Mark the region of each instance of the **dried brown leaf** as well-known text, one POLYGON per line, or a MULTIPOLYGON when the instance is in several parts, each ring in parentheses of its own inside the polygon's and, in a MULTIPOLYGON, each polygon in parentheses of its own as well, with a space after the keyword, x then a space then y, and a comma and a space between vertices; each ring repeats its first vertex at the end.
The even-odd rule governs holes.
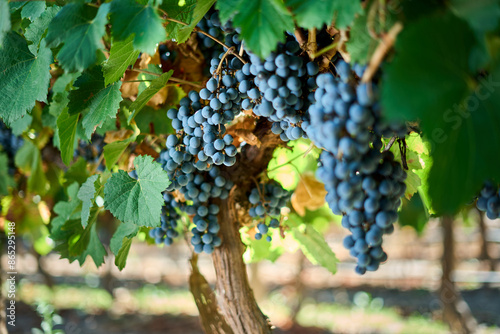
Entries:
POLYGON ((110 131, 106 132, 104 142, 108 144, 113 142, 118 141, 124 140, 130 137, 133 133, 133 131, 129 129, 119 129, 121 130, 114 131, 110 131))
POLYGON ((304 216, 306 212, 306 209, 313 211, 318 209, 324 205, 325 201, 326 191, 323 183, 319 182, 315 177, 313 173, 309 172, 301 175, 300 180, 291 200, 292 206, 295 210, 300 216, 304 216))

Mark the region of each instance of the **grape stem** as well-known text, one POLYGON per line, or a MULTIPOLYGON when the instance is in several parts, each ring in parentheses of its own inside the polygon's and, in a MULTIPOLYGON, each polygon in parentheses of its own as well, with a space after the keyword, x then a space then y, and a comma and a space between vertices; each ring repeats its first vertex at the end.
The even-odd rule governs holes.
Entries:
POLYGON ((292 158, 286 162, 271 169, 268 169, 267 172, 268 173, 283 167, 289 164, 295 160, 300 159, 298 158, 305 157, 314 147, 314 146, 311 142, 311 144, 308 148, 308 149, 296 156, 292 158))
MULTIPOLYGON (((224 47, 225 48, 229 50, 231 48, 224 43, 198 27, 195 26, 193 29, 194 32, 198 32, 208 37, 224 47)), ((188 24, 179 20, 168 17, 168 14, 164 11, 160 9, 161 12, 165 15, 164 19, 171 22, 179 24, 185 26, 189 26, 188 24)), ((244 64, 246 64, 246 61, 236 52, 234 50, 230 53, 232 54, 236 57, 244 64)))
POLYGON ((378 69, 386 54, 391 49, 395 42, 397 35, 402 31, 403 27, 402 22, 396 22, 391 28, 386 35, 383 36, 382 39, 378 45, 370 60, 367 68, 362 78, 363 83, 369 82, 378 69))
MULTIPOLYGON (((193 86, 199 88, 203 88, 203 86, 189 81, 178 78, 172 77, 171 77, 167 80, 169 81, 181 84, 185 84, 193 86)), ((130 69, 136 72, 143 73, 151 75, 158 77, 162 75, 160 74, 144 70, 134 68, 130 69)), ((129 81, 127 82, 137 82, 142 81, 140 80, 135 80, 129 81)), ((149 81, 151 80, 141 80, 143 81, 149 81)))
POLYGON ((393 136, 385 147, 383 151, 384 152, 389 151, 392 146, 397 139, 397 137, 395 136, 393 136))
POLYGON ((314 61, 315 57, 315 55, 317 52, 317 40, 316 42, 317 28, 313 28, 308 31, 308 39, 307 43, 306 48, 307 53, 311 61, 314 61))

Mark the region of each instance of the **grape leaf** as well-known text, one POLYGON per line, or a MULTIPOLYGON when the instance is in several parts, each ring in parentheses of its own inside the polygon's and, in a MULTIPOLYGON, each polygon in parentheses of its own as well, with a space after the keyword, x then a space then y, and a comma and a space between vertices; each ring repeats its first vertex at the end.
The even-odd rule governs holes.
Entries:
POLYGON ((473 1, 465 0, 451 0, 450 5, 451 9, 456 13, 456 15, 466 20, 475 31, 482 32, 493 30, 498 27, 500 16, 500 4, 498 0, 477 0, 473 1))
POLYGON ((116 141, 105 145, 103 150, 106 168, 109 170, 114 166, 120 157, 135 137, 128 138, 130 139, 120 141, 116 141))
POLYGON ((32 54, 28 48, 26 40, 18 34, 10 31, 5 38, 3 47, 0 51, 0 85, 0 116, 8 126, 14 121, 26 115, 27 111, 32 109, 35 105, 36 100, 47 102, 46 98, 48 90, 50 78, 50 65, 52 62, 52 55, 50 49, 46 48, 44 40, 40 44, 40 49, 38 53, 32 54))
POLYGON ((303 231, 299 228, 293 229, 293 237, 299 244, 304 254, 312 263, 321 265, 334 275, 336 273, 338 260, 333 252, 326 242, 322 235, 318 232, 310 225, 306 225, 303 231))
MULTIPOLYGON (((346 43, 347 50, 351 57, 351 63, 367 64, 373 53, 379 44, 379 40, 375 39, 370 35, 367 20, 367 16, 366 12, 364 12, 357 16, 352 23, 349 40, 346 43)), ((384 34, 394 24, 395 20, 394 15, 387 15, 383 23, 374 24, 371 28, 377 34, 384 34)))
POLYGON ((131 238, 136 235, 139 230, 138 226, 132 223, 121 223, 113 235, 110 241, 110 249, 116 256, 122 247, 122 243, 124 238, 131 238))
POLYGON ((285 5, 290 8, 299 26, 307 29, 316 28, 320 28, 325 24, 330 25, 336 13, 337 15, 336 27, 340 28, 344 28, 350 24, 354 18, 355 14, 359 13, 362 10, 360 1, 338 0, 285 0, 285 5))
POLYGON ((100 267, 104 262, 104 258, 107 254, 105 249, 98 236, 96 224, 89 224, 85 229, 80 240, 76 243, 74 248, 70 248, 70 251, 77 253, 82 253, 77 258, 81 266, 85 261, 87 256, 91 257, 97 267, 100 267))
POLYGON ((25 116, 13 122, 10 126, 10 128, 13 134, 17 136, 21 135, 31 124, 33 119, 33 116, 29 115, 25 115, 25 116))
POLYGON ((131 113, 127 120, 128 124, 132 121, 137 114, 147 103, 158 91, 164 87, 172 75, 174 70, 169 70, 171 71, 165 73, 151 81, 149 85, 137 98, 130 106, 131 113))
POLYGON ((216 8, 219 12, 219 17, 222 23, 224 23, 228 21, 233 15, 237 9, 240 4, 243 0, 220 0, 215 3, 216 8))
MULTIPOLYGON (((70 185, 67 188, 68 201, 60 201, 55 205, 53 210, 58 215, 52 219, 51 226, 51 237, 57 239, 66 233, 62 229, 63 225, 67 223, 70 220, 80 218, 81 201, 77 197, 79 186, 77 182, 75 182, 70 185)), ((80 224, 79 224, 81 229, 81 222, 80 224)))
POLYGON ((237 14, 234 16, 233 23, 236 27, 241 27, 241 37, 245 42, 245 46, 262 58, 268 56, 276 47, 278 42, 284 42, 285 38, 284 32, 287 30, 294 31, 294 26, 293 19, 281 0, 255 0, 253 1, 242 1, 239 6, 237 14))
POLYGON ((133 49, 133 36, 131 36, 124 41, 117 41, 112 44, 110 51, 110 55, 107 61, 103 65, 103 70, 105 81, 106 86, 122 78, 129 65, 133 65, 141 52, 133 49))
POLYGON ((110 248, 112 252, 116 255, 115 261, 115 265, 121 270, 125 267, 126 262, 132 241, 132 239, 137 233, 139 229, 137 225, 130 223, 121 223, 118 227, 110 241, 110 248))
POLYGON ((87 179, 85 183, 83 183, 78 192, 77 196, 82 202, 81 218, 82 226, 85 227, 87 226, 90 214, 90 210, 95 202, 94 199, 95 199, 96 191, 100 186, 99 175, 96 174, 91 176, 87 179))
POLYGON ((23 18, 27 18, 33 21, 39 17, 44 11, 46 7, 45 1, 28 1, 23 7, 21 11, 21 17, 23 18))
POLYGON ((41 153, 37 146, 30 141, 25 140, 22 146, 16 154, 15 159, 15 163, 28 177, 28 190, 36 193, 43 196, 47 191, 46 187, 47 183, 47 179, 43 169, 41 153))
POLYGON ((57 6, 53 6, 48 8, 37 18, 27 27, 24 35, 27 40, 33 42, 28 47, 33 53, 37 52, 39 44, 43 37, 49 25, 53 18, 54 18, 61 8, 57 6))
POLYGON ((155 9, 149 4, 145 5, 140 4, 133 0, 113 0, 111 4, 111 13, 110 20, 112 24, 112 30, 113 36, 116 40, 123 41, 127 40, 130 35, 134 34, 133 45, 135 49, 145 52, 151 55, 155 53, 157 44, 165 40, 166 36, 165 30, 163 27, 161 18, 157 14, 155 9))
POLYGON ((131 222, 140 226, 157 227, 160 223, 161 208, 164 203, 162 193, 170 183, 166 174, 158 163, 153 161, 153 158, 149 156, 140 156, 135 158, 134 165, 138 175, 138 180, 132 178, 123 170, 113 174, 106 184, 104 190, 105 208, 109 210, 115 217, 123 222, 127 223, 131 222))
POLYGON ((3 41, 6 34, 10 29, 11 28, 10 15, 9 5, 8 0, 0 0, 0 47, 1 49, 3 45, 3 41))
POLYGON ((8 188, 8 187, 14 185, 14 181, 12 177, 11 175, 10 177, 8 170, 9 170, 8 165, 8 156, 4 153, 0 152, 0 195, 5 196, 9 195, 8 188))
MULTIPOLYGON (((185 23, 189 25, 191 22, 193 16, 193 12, 196 6, 197 2, 196 0, 189 0, 184 2, 184 3, 181 7, 178 2, 174 1, 167 1, 162 3, 161 8, 163 10, 168 14, 168 17, 185 23)), ((165 29, 168 39, 173 39, 177 40, 179 31, 182 27, 184 26, 174 22, 169 22, 165 29)))
POLYGON ((107 17, 110 7, 109 3, 103 3, 98 9, 87 4, 81 3, 68 3, 56 15, 49 25, 47 36, 46 38, 48 46, 55 47, 64 42, 64 46, 58 52, 57 57, 62 67, 68 72, 81 71, 95 63, 97 59, 96 51, 102 47, 101 39, 105 32, 105 26, 107 22, 107 17))
POLYGON ((73 163, 68 169, 64 175, 65 182, 64 182, 63 186, 66 187, 71 183, 76 181, 79 184, 81 184, 87 180, 89 173, 87 170, 87 163, 83 157, 79 157, 76 162, 73 163))
POLYGON ((393 61, 385 66, 382 87, 381 101, 383 105, 385 114, 390 119, 422 120, 423 124, 428 123, 432 124, 439 118, 441 122, 445 111, 467 96, 469 85, 473 80, 469 73, 468 62, 470 51, 475 42, 474 35, 466 23, 453 16, 443 16, 426 17, 407 27, 398 37, 395 47, 397 53, 393 61), (421 40, 422 33, 428 33, 428 38, 421 40))
POLYGON ((57 132, 61 154, 61 157, 65 165, 69 165, 73 158, 74 152, 76 145, 76 132, 79 116, 78 114, 73 115, 69 115, 66 109, 58 116, 57 122, 57 132))
POLYGON ((69 114, 72 115, 88 110, 82 120, 82 125, 85 130, 85 134, 89 139, 96 126, 101 126, 108 117, 115 118, 120 102, 122 99, 120 89, 121 85, 121 81, 114 82, 106 87, 102 73, 102 68, 98 66, 83 72, 81 76, 75 81, 74 86, 79 89, 70 92, 69 97, 69 114))
POLYGON ((438 215, 455 213, 475 196, 486 178, 500 181, 500 170, 496 167, 500 162, 497 155, 491 153, 491 143, 500 142, 500 135, 496 129, 500 126, 500 113, 497 107, 500 102, 500 72, 498 68, 486 77, 476 82, 469 70, 468 62, 470 53, 475 41, 473 33, 466 23, 452 16, 423 19, 411 25, 401 34, 396 45, 397 54, 393 62, 388 65, 382 88, 382 101, 388 116, 392 118, 420 119, 424 137, 431 145, 432 167, 429 172, 427 183, 430 207, 438 215), (421 39, 422 34, 429 34, 425 40, 421 39))
POLYGON ((198 0, 193 12, 191 21, 189 25, 180 28, 177 34, 177 39, 176 39, 178 43, 183 43, 187 41, 191 33, 195 27, 198 23, 209 10, 215 2, 215 0, 198 0))
POLYGON ((115 264, 118 268, 121 271, 125 266, 128 255, 132 242, 133 238, 124 238, 123 244, 115 258, 115 264))
POLYGON ((398 212, 399 217, 398 222, 401 226, 410 226, 415 229, 418 234, 421 235, 426 225, 429 220, 429 214, 425 207, 419 194, 417 194, 410 199, 412 200, 403 199, 403 204, 401 209, 399 213, 398 212))
POLYGON ((91 209, 89 222, 85 229, 82 225, 81 218, 82 201, 78 198, 79 188, 78 183, 74 181, 67 189, 68 201, 61 201, 56 204, 53 211, 59 215, 51 220, 51 233, 50 237, 55 241, 56 245, 55 250, 60 252, 62 258, 66 258, 71 262, 78 260, 82 266, 89 254, 98 268, 104 262, 104 258, 106 251, 99 239, 96 228, 96 221, 99 209, 95 207, 91 209))

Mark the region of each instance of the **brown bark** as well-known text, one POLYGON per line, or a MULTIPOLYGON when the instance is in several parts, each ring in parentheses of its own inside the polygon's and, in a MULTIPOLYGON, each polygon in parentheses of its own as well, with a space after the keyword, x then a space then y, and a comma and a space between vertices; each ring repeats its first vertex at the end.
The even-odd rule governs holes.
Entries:
POLYGON ((247 200, 246 194, 254 184, 254 180, 265 170, 272 157, 274 149, 281 143, 278 137, 270 132, 270 123, 265 120, 259 120, 254 132, 255 136, 261 141, 259 147, 248 145, 242 148, 241 158, 234 167, 226 169, 225 175, 235 183, 235 187, 231 190, 229 198, 220 202, 219 222, 221 227, 219 235, 222 239, 222 245, 214 250, 213 259, 216 275, 216 287, 218 294, 218 305, 227 322, 235 334, 248 334, 271 333, 271 326, 266 316, 261 312, 249 283, 245 264, 242 257, 244 250, 239 231, 241 225, 241 221, 235 206, 236 201, 244 207, 247 200))
POLYGON ((197 257, 195 253, 191 260, 192 272, 189 278, 189 282, 190 290, 193 295, 196 304, 200 314, 200 319, 205 333, 210 334, 232 334, 234 333, 226 322, 223 316, 218 312, 217 303, 214 293, 205 278, 199 271, 197 264, 197 257))
POLYGON ((462 333, 466 334, 475 332, 477 325, 476 321, 472 315, 469 307, 462 298, 453 281, 451 276, 455 266, 453 223, 453 217, 443 217, 442 221, 443 235, 442 277, 441 280, 441 286, 439 290, 439 296, 443 306, 443 318, 449 325, 452 333, 462 333))
POLYGON ((221 228, 220 235, 223 240, 222 245, 215 250, 213 254, 213 260, 217 278, 216 285, 218 293, 218 304, 229 325, 233 330, 235 334, 248 334, 271 333, 271 327, 267 319, 259 308, 249 284, 245 265, 242 257, 244 250, 239 231, 239 222, 234 209, 227 199, 221 203, 221 213, 219 217, 221 228))

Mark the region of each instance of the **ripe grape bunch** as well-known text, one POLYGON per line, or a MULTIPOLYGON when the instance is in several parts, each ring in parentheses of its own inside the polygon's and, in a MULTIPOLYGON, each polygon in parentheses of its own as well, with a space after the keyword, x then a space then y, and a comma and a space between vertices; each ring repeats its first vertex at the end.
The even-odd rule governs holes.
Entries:
POLYGON ((309 107, 310 121, 303 124, 307 133, 317 146, 325 148, 320 157, 320 166, 317 171, 318 178, 324 182, 327 193, 326 199, 334 214, 343 215, 342 225, 352 233, 344 239, 343 244, 357 260, 356 272, 360 274, 378 269, 379 265, 387 259, 387 255, 382 248, 382 235, 392 233, 394 229, 393 225, 398 217, 397 212, 406 189, 405 181, 406 174, 399 162, 395 161, 393 153, 389 151, 383 151, 382 135, 404 136, 406 129, 404 124, 386 124, 381 119, 381 113, 378 101, 376 82, 360 83, 359 79, 363 73, 363 68, 356 66, 354 72, 344 60, 339 60, 336 64, 338 77, 328 73, 318 75, 316 80, 318 87, 314 94, 316 102, 309 107))
POLYGON ((499 218, 500 218, 500 191, 499 187, 490 182, 486 182, 483 187, 476 203, 478 210, 485 212, 488 218, 493 220, 499 218))
MULTIPOLYGON (((257 226, 258 231, 255 235, 255 239, 259 240, 269 232, 269 228, 278 228, 280 224, 278 219, 281 214, 281 209, 285 207, 290 199, 291 193, 287 191, 276 181, 270 181, 266 183, 261 183, 256 187, 252 189, 248 198, 249 201, 252 206, 249 210, 250 217, 263 219, 257 226)), ((265 239, 269 242, 273 239, 268 234, 265 239)))

